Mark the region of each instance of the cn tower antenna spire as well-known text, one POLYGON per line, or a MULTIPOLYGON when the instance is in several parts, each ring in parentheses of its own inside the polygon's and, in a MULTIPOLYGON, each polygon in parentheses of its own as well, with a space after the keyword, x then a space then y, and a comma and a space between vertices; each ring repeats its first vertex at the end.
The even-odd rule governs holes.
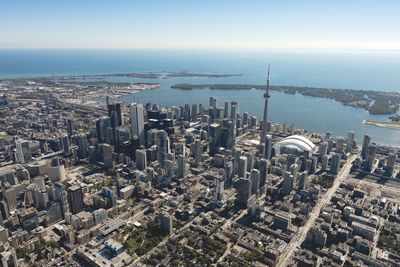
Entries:
POLYGON ((270 77, 270 64, 268 64, 267 74, 267 78, 266 91, 264 95, 265 102, 264 105, 264 109, 263 120, 261 126, 262 133, 261 134, 261 142, 265 142, 267 131, 268 113, 268 101, 270 97, 269 91, 270 77))
POLYGON ((267 96, 265 97, 269 98, 270 97, 269 92, 269 84, 270 70, 270 63, 268 63, 268 67, 267 78, 267 83, 266 92, 267 96))

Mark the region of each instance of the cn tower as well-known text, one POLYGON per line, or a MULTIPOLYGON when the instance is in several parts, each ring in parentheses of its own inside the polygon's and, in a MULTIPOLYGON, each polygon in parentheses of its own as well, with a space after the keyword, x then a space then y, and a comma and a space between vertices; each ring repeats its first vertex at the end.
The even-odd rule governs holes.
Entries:
POLYGON ((264 102, 264 107, 263 122, 261 126, 262 130, 261 138, 261 143, 264 143, 266 139, 267 130, 268 114, 268 102, 270 97, 269 90, 269 82, 270 68, 270 64, 268 64, 267 80, 266 91, 264 95, 265 103, 264 102))

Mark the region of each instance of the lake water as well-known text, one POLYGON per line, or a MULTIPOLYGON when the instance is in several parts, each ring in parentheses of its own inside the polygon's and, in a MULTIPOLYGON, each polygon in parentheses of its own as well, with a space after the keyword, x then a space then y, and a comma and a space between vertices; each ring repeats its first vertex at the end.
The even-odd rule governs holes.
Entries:
MULTIPOLYGON (((272 67, 271 76, 271 85, 290 85, 320 87, 380 90, 400 92, 400 54, 391 53, 310 52, 243 50, 238 51, 140 50, 0 50, 0 78, 64 75, 117 73, 139 71, 183 71, 210 73, 240 73, 244 76, 224 78, 195 78, 145 79, 116 77, 109 80, 123 82, 160 82, 161 86, 157 89, 138 93, 139 102, 146 103, 150 102, 170 106, 188 103, 201 103, 208 106, 210 96, 216 97, 222 107, 224 101, 238 101, 240 112, 246 112, 261 117, 263 109, 262 90, 198 90, 186 91, 169 88, 173 84, 185 82, 192 83, 245 83, 264 84, 266 80, 266 66, 269 61, 272 67)), ((334 135, 346 137, 349 130, 354 130, 359 142, 364 134, 369 134, 374 142, 394 146, 400 146, 400 130, 388 129, 361 125, 363 119, 378 120, 388 120, 386 115, 370 115, 365 110, 345 106, 332 100, 273 92, 270 101, 269 117, 272 121, 294 123, 297 127, 323 133, 329 131, 334 135)), ((121 99, 130 102, 134 100, 133 96, 126 96, 121 99)))

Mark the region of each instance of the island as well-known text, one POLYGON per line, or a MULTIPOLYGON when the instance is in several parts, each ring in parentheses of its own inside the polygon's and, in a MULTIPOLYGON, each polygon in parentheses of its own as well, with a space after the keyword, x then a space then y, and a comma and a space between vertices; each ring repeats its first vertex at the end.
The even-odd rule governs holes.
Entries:
POLYGON ((92 79, 94 80, 105 79, 109 77, 126 77, 130 78, 151 79, 157 79, 180 78, 226 78, 231 77, 242 76, 242 74, 232 73, 234 74, 226 73, 203 73, 184 71, 170 72, 172 71, 162 71, 158 72, 137 72, 115 73, 96 74, 74 75, 67 75, 47 77, 41 77, 36 79, 68 80, 81 80, 92 79))
POLYGON ((173 72, 164 71, 160 72, 132 72, 128 73, 110 74, 104 75, 107 76, 120 76, 124 77, 143 78, 148 78, 152 79, 159 78, 167 79, 170 78, 180 78, 184 77, 199 78, 223 78, 239 76, 243 75, 241 74, 228 74, 206 73, 198 73, 185 71, 173 72))
POLYGON ((400 131, 400 122, 392 121, 387 122, 381 121, 375 121, 367 120, 363 120, 362 124, 366 125, 370 125, 383 128, 395 129, 399 129, 400 131))
MULTIPOLYGON (((371 114, 393 114, 398 111, 400 102, 400 93, 394 92, 377 91, 369 90, 338 89, 330 88, 301 87, 297 86, 275 85, 270 87, 271 90, 289 94, 296 94, 296 93, 307 96, 317 97, 331 99, 335 100, 345 105, 366 109, 371 114)), ((252 89, 265 90, 267 85, 251 84, 202 84, 180 83, 171 86, 172 89, 188 90, 203 89, 234 90, 248 90, 252 89)))
POLYGON ((399 107, 399 106, 395 104, 391 104, 390 102, 379 101, 375 101, 369 108, 368 111, 372 114, 392 114, 396 113, 399 107))

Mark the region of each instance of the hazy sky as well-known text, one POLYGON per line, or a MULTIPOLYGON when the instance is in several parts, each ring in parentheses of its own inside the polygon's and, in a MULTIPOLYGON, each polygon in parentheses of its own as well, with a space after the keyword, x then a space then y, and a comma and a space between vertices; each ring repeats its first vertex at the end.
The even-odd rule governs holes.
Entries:
POLYGON ((178 48, 281 48, 376 49, 381 50, 400 49, 400 0, 273 0, 151 0, 131 1, 107 0, 0 0, 0 48, 178 48))

